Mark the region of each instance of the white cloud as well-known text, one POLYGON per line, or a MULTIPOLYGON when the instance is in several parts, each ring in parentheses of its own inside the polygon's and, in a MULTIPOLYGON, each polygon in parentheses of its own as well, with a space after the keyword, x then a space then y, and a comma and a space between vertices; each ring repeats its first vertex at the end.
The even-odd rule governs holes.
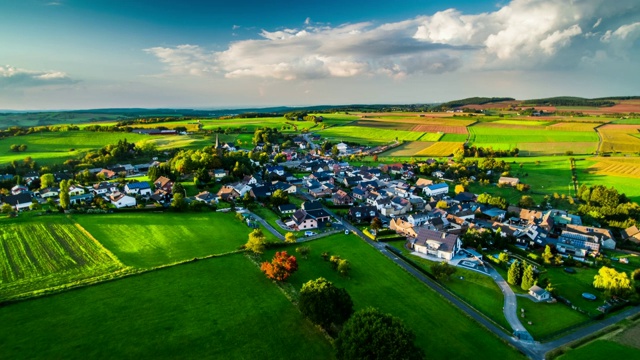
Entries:
POLYGON ((77 82, 77 81, 71 79, 66 73, 58 71, 39 71, 29 70, 13 67, 9 65, 0 66, 0 88, 15 87, 31 87, 51 85, 58 85, 71 84, 77 82))
POLYGON ((450 72, 463 68, 475 70, 528 69, 539 67, 568 66, 579 63, 585 52, 593 53, 613 38, 628 42, 635 40, 640 32, 640 23, 625 24, 614 31, 609 30, 597 42, 596 33, 588 32, 582 36, 583 30, 611 26, 617 19, 639 11, 632 0, 617 0, 615 6, 605 0, 584 0, 566 1, 544 0, 513 0, 493 12, 466 15, 455 9, 444 10, 429 16, 419 16, 399 22, 379 24, 364 22, 337 26, 319 25, 307 18, 302 29, 284 28, 276 31, 262 30, 257 39, 244 40, 230 43, 227 49, 219 52, 209 52, 195 45, 181 45, 174 48, 159 47, 144 50, 159 58, 173 74, 202 75, 208 73, 219 73, 228 78, 255 77, 287 80, 386 75, 395 78, 421 73, 434 74, 450 72))

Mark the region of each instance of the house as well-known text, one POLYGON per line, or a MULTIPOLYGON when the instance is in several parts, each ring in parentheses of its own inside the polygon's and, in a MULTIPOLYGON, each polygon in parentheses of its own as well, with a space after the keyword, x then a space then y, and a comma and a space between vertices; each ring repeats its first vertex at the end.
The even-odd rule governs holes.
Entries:
POLYGON ((498 208, 487 208, 489 209, 482 210, 481 213, 491 218, 492 219, 496 219, 500 221, 502 221, 506 215, 506 211, 498 208))
POLYGON ((444 195, 448 193, 449 192, 449 188, 448 184, 444 183, 437 183, 439 184, 434 184, 425 186, 423 190, 424 194, 428 196, 433 196, 444 195))
POLYGON ((55 197, 59 195, 59 188, 53 187, 49 187, 47 188, 42 189, 37 193, 41 196, 40 197, 44 199, 44 198, 55 197))
POLYGON ((316 219, 308 214, 304 209, 299 209, 292 214, 291 221, 287 222, 286 225, 297 230, 308 229, 314 229, 318 227, 318 223, 316 219))
POLYGON ((336 147, 339 152, 339 153, 343 155, 347 153, 348 147, 348 145, 342 142, 340 142, 340 143, 336 145, 336 147))
POLYGON ((265 185, 261 186, 254 186, 250 191, 250 196, 255 199, 258 200, 264 200, 268 198, 272 195, 272 190, 271 186, 265 185))
POLYGON ((396 231, 396 233, 401 234, 405 236, 415 238, 417 235, 414 225, 403 219, 399 217, 392 219, 389 224, 389 229, 396 231))
POLYGON ((229 185, 225 185, 218 191, 217 196, 221 199, 227 201, 233 200, 238 198, 241 196, 240 195, 233 186, 229 185))
POLYGON ((28 187, 21 185, 16 185, 11 188, 11 194, 13 195, 17 195, 21 193, 28 192, 28 187))
POLYGON ((474 193, 468 192, 461 192, 454 197, 453 200, 455 202, 465 204, 463 203, 475 202, 477 198, 477 197, 474 193))
POLYGON ((416 239, 411 244, 414 251, 421 253, 430 255, 447 260, 451 260, 460 249, 461 247, 461 242, 457 235, 446 233, 425 228, 421 228, 418 233, 416 239))
POLYGON ((407 217, 407 221, 413 226, 417 227, 422 225, 427 222, 430 218, 428 214, 424 213, 420 213, 418 214, 414 214, 410 215, 407 217))
POLYGON ((549 292, 542 288, 536 285, 535 285, 530 288, 528 293, 538 301, 545 301, 550 299, 551 298, 551 294, 549 292))
POLYGON ((110 193, 109 198, 110 202, 117 208, 131 207, 136 206, 137 203, 135 198, 124 194, 119 192, 115 192, 111 194, 110 193))
POLYGON ((278 206, 278 210, 281 214, 285 215, 286 214, 294 214, 297 209, 296 205, 292 204, 285 204, 278 206))
POLYGON ((239 195, 241 197, 245 195, 247 193, 251 191, 252 187, 248 185, 241 182, 236 182, 238 183, 231 184, 231 185, 236 191, 239 195))
POLYGON ((520 180, 518 178, 512 177, 500 177, 498 181, 498 185, 506 185, 514 187, 519 184, 520 180))
POLYGON ((91 193, 85 193, 87 194, 71 195, 69 200, 70 204, 76 205, 84 203, 89 203, 94 200, 94 195, 91 193))
POLYGON ((565 229, 572 232, 587 235, 595 236, 598 242, 602 248, 609 249, 615 249, 616 245, 616 241, 614 240, 613 235, 610 230, 601 228, 589 227, 586 226, 569 224, 565 229))
POLYGON ((294 194, 297 192, 297 188, 295 185, 285 182, 277 181, 272 184, 272 186, 274 191, 276 190, 280 190, 290 194, 294 194))
POLYGON ((76 196, 85 194, 86 190, 82 187, 77 185, 71 185, 68 192, 70 196, 76 196))
POLYGON ((115 184, 107 182, 101 182, 93 185, 92 190, 96 195, 103 195, 109 193, 115 192, 117 191, 117 187, 115 184))
POLYGON ((350 208, 348 214, 348 218, 352 221, 358 223, 365 222, 369 222, 375 217, 380 216, 375 206, 356 206, 350 208))
POLYGON ((39 174, 36 172, 32 171, 27 173, 23 176, 23 182, 24 180, 25 184, 29 185, 34 181, 40 178, 39 174))
POLYGON ((252 175, 248 175, 243 177, 242 183, 249 185, 254 185, 258 184, 258 181, 256 177, 252 175))
POLYGON ((214 169, 213 171, 213 175, 212 177, 216 180, 214 181, 219 181, 226 176, 227 176, 227 172, 225 170, 221 169, 214 169))
POLYGON ((117 173, 111 170, 107 169, 101 169, 97 174, 97 176, 103 176, 105 180, 106 179, 112 179, 116 177, 117 175, 117 173))
POLYGON ((152 193, 151 188, 148 182, 144 181, 146 182, 142 182, 128 183, 125 187, 125 193, 130 195, 134 194, 144 196, 150 196, 152 193))
POLYGON ((31 194, 27 193, 20 193, 20 194, 4 196, 3 203, 9 204, 11 206, 17 211, 27 209, 31 206, 32 202, 32 198, 31 194))
POLYGON ((199 193, 195 196, 195 200, 198 201, 202 202, 206 204, 216 204, 218 201, 218 196, 207 191, 204 191, 199 193))
POLYGON ((267 166, 266 169, 267 173, 275 173, 280 176, 283 176, 285 172, 285 170, 283 166, 278 165, 276 166, 267 166))
POLYGON ((353 203, 353 197, 352 199, 346 192, 342 190, 338 190, 337 192, 332 195, 332 201, 334 205, 352 205, 353 203))
POLYGON ((600 250, 600 244, 597 237, 592 235, 586 235, 570 231, 563 230, 556 243, 556 248, 560 253, 580 258, 584 258, 590 253, 598 254, 600 250))
POLYGON ((640 243, 640 231, 637 226, 636 227, 635 225, 628 228, 621 232, 622 238, 623 240, 627 240, 637 244, 640 243))
POLYGON ((173 189, 174 182, 172 181, 168 178, 164 176, 159 176, 154 182, 154 186, 156 190, 160 189, 164 191, 169 194, 172 192, 172 187, 173 189))

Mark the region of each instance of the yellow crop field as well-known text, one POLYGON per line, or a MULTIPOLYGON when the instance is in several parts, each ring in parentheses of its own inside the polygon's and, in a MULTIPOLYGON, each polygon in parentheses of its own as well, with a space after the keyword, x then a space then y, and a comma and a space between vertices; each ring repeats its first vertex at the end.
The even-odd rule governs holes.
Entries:
POLYGON ((419 156, 448 156, 453 154, 456 149, 460 148, 464 144, 461 142, 438 142, 419 152, 414 155, 419 156))
POLYGON ((640 152, 640 140, 637 136, 640 132, 640 125, 622 125, 608 124, 597 129, 602 138, 602 144, 599 151, 604 153, 611 152, 623 152, 627 153, 640 152))
POLYGON ((600 125, 599 123, 593 123, 571 122, 561 122, 546 127, 547 130, 566 131, 580 131, 578 132, 587 131, 594 131, 594 128, 600 125))
POLYGON ((424 150, 436 143, 434 142, 412 141, 414 142, 406 142, 401 145, 390 150, 385 152, 383 156, 388 156, 392 157, 395 156, 399 157, 408 156, 415 156, 424 150))
POLYGON ((610 175, 626 177, 640 178, 640 158, 634 157, 636 158, 623 158, 619 159, 615 158, 605 158, 607 159, 596 158, 590 159, 598 161, 587 170, 590 172, 601 175, 610 175))

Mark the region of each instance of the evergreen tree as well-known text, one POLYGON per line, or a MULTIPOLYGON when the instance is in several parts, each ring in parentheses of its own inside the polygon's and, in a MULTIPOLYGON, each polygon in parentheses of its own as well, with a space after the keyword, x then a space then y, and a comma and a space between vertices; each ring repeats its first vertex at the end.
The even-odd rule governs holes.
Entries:
POLYGON ((528 291, 532 286, 536 284, 536 282, 534 270, 532 265, 528 265, 525 269, 522 278, 521 288, 524 290, 528 291))
POLYGON ((508 271, 508 280, 507 278, 508 283, 512 284, 513 285, 520 285, 520 284, 522 280, 522 268, 521 263, 517 260, 515 260, 510 267, 508 271))
POLYGON ((59 202, 61 208, 64 209, 68 209, 70 204, 69 185, 70 185, 68 181, 63 179, 60 183, 59 202))

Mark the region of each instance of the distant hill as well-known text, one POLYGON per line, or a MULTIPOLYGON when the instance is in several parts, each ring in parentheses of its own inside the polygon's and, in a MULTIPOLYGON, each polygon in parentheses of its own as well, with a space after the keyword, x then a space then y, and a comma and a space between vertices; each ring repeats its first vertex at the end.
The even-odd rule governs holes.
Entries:
POLYGON ((444 109, 449 109, 473 104, 478 105, 508 101, 515 101, 515 98, 503 97, 472 97, 463 99, 451 101, 433 106, 432 108, 433 110, 444 109))

